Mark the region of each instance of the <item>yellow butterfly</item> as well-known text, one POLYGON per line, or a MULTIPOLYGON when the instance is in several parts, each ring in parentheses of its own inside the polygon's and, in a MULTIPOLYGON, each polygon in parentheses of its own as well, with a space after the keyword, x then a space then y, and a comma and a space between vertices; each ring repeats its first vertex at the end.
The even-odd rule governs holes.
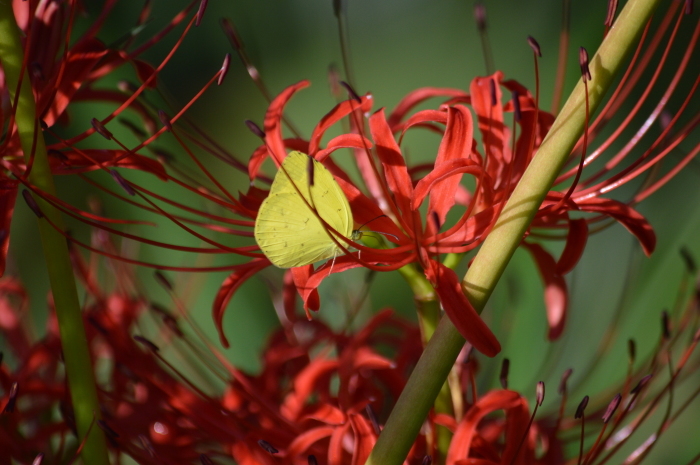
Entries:
POLYGON ((280 268, 296 267, 311 264, 324 259, 333 258, 344 252, 331 238, 332 230, 326 228, 316 215, 318 215, 339 234, 336 238, 339 243, 347 248, 347 241, 339 236, 355 241, 361 237, 361 232, 353 230, 354 222, 349 203, 342 190, 329 171, 319 162, 305 154, 295 151, 288 154, 274 179, 268 196, 261 205, 255 223, 254 235, 257 243, 264 254, 274 265, 280 268), (310 183, 309 171, 313 172, 313 187, 310 183), (312 210, 315 206, 317 214, 312 210))

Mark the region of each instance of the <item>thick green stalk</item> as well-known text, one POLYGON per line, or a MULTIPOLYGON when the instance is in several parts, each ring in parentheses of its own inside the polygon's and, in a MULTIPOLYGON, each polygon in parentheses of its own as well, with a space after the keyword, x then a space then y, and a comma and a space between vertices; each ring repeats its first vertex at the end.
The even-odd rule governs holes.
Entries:
MULTIPOLYGON (((585 90, 581 81, 572 93, 505 207, 494 228, 482 246, 462 282, 463 290, 476 309, 481 312, 505 268, 543 199, 583 131, 585 116, 585 90)), ((398 465, 402 464, 465 341, 448 318, 443 318, 422 355, 365 465, 398 465)), ((623 64, 626 55, 634 46, 644 26, 661 0, 630 0, 625 7, 589 65, 593 79, 588 83, 590 108, 594 112, 623 64)))
MULTIPOLYGON (((101 429, 95 425, 90 429, 91 424, 99 418, 99 404, 88 344, 83 324, 76 286, 65 237, 57 231, 44 219, 40 218, 38 224, 57 315, 62 343, 63 355, 78 433, 81 440, 90 432, 82 452, 83 462, 92 465, 108 465, 108 452, 104 435, 101 429)), ((33 167, 28 181, 38 189, 49 194, 55 195, 55 189, 42 133, 38 130, 35 104, 29 81, 25 78, 22 83, 15 118, 25 158, 28 162, 35 142, 33 167)), ((1 1, 0 6, 0 58, 12 99, 20 82, 23 49, 10 1, 1 1)), ((64 229, 60 213, 48 203, 35 196, 42 213, 59 228, 64 229)))

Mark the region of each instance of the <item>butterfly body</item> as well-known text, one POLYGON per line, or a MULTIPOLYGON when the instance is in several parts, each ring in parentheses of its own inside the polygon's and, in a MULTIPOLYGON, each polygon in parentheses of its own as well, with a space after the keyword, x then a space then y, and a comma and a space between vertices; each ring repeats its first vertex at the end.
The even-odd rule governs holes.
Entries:
POLYGON ((336 240, 347 248, 347 242, 340 235, 348 239, 355 239, 353 217, 348 200, 340 187, 331 174, 321 163, 301 152, 291 152, 284 160, 280 169, 274 179, 268 196, 261 205, 256 219, 254 233, 256 241, 267 258, 276 266, 282 268, 296 267, 335 257, 344 253, 332 238, 333 229, 338 233, 336 240), (332 229, 326 228, 316 215, 321 217, 332 229), (308 176, 312 170, 314 182, 312 187, 308 176), (311 162, 313 169, 309 168, 311 162))

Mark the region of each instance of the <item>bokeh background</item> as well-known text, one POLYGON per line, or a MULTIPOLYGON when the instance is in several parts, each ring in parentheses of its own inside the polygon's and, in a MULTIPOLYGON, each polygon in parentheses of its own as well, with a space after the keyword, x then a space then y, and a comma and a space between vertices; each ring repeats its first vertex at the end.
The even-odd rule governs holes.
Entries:
MULTIPOLYGON (((510 387, 531 394, 538 379, 548 381, 551 409, 556 408, 554 389, 561 372, 572 366, 573 399, 603 391, 613 380, 625 377, 627 339, 636 338, 640 358, 654 349, 660 334, 660 312, 673 309, 684 267, 678 251, 683 246, 700 257, 700 167, 692 163, 671 183, 638 208, 655 228, 660 243, 652 258, 645 258, 634 238, 617 223, 591 238, 581 265, 569 276, 571 311, 566 333, 558 343, 547 342, 542 286, 532 261, 525 252, 517 252, 484 314, 503 343, 503 352, 492 362, 483 361, 480 391, 496 385, 501 358, 511 359, 510 387), (616 332, 612 344, 600 353, 601 341, 611 328, 616 332)), ((147 94, 150 103, 171 113, 183 106, 216 73, 226 53, 234 53, 218 22, 225 17, 235 22, 246 51, 273 95, 304 78, 313 85, 296 96, 288 106, 288 116, 306 137, 320 118, 336 104, 328 85, 328 68, 332 64, 343 70, 336 17, 331 0, 255 1, 211 0, 202 25, 188 34, 180 49, 159 76, 159 91, 147 94)), ((487 72, 470 1, 386 0, 352 0, 345 7, 355 91, 373 93, 376 108, 393 108, 406 93, 423 86, 467 88, 471 79, 487 72)), ((484 1, 488 16, 488 35, 496 69, 534 90, 535 79, 532 55, 525 38, 531 34, 541 45, 540 79, 542 107, 549 110, 556 67, 562 9, 562 0, 484 1)), ((188 112, 188 117, 244 163, 260 141, 243 125, 246 118, 261 123, 267 104, 235 54, 224 84, 209 89, 188 112)), ((348 324, 348 311, 359 310, 354 326, 381 308, 390 307, 410 319, 415 319, 411 291, 396 273, 378 274, 368 282, 364 270, 353 270, 325 281, 321 288, 323 306, 318 316, 340 329, 348 324)), ((279 288, 281 270, 269 269, 242 287, 230 304, 224 321, 231 348, 224 353, 238 366, 253 374, 260 368, 259 355, 270 332, 279 324, 270 294, 279 288)), ((41 335, 46 317, 47 281, 34 218, 24 202, 19 201, 12 227, 9 273, 18 274, 29 289, 32 301, 29 319, 41 335)), ((603 35, 607 1, 597 0, 571 4, 571 35, 566 89, 572 89, 578 78, 577 48, 584 45, 592 54, 603 35)), ((211 316, 211 302, 226 273, 195 274, 166 272, 176 291, 213 341, 217 340, 211 316)), ((108 216, 148 220, 148 215, 71 178, 58 178, 59 195, 84 210, 97 198, 108 216)), ((151 262, 175 266, 238 263, 242 258, 230 256, 200 257, 121 242, 121 252, 151 262)), ((101 36, 105 43, 116 43, 132 30, 143 2, 120 1, 101 36)), ((152 176, 123 170, 124 177, 206 211, 226 214, 177 187, 165 184, 152 176)), ((666 458, 675 456, 680 464, 696 453, 687 434, 668 434, 648 463, 669 463, 666 458)), ((198 240, 165 221, 156 219, 158 227, 129 227, 129 232, 184 245, 201 245, 198 240)), ((89 104, 75 105, 70 125, 59 129, 62 135, 74 134, 88 128, 90 119, 106 117, 114 108, 89 104)), ((162 28, 186 1, 155 1, 151 20, 136 38, 137 44, 162 28)), ((440 140, 434 134, 407 137, 404 146, 411 160, 430 160, 440 140)), ((248 189, 247 176, 209 158, 206 162, 232 193, 248 189)), ((154 279, 152 269, 134 269, 141 291, 151 299, 169 307, 171 300, 154 279)), ((197 175, 182 150, 167 134, 155 144, 171 153, 182 167, 197 175)), ((173 33, 142 58, 157 64, 177 40, 173 33)), ((87 16, 79 19, 77 28, 85 27, 102 6, 102 1, 84 0, 87 16)), ((133 70, 125 66, 122 75, 112 75, 100 85, 111 89, 121 80, 135 81, 133 70)), ((697 427, 697 404, 673 428, 697 427)), ((137 139, 117 123, 108 128, 132 147, 137 139)), ((72 221, 69 226, 76 236, 89 241, 90 230, 72 221)), ((107 173, 93 173, 91 178, 115 188, 107 173)), ((613 193, 612 197, 625 201, 632 191, 627 188, 613 193)), ((240 239, 217 237, 230 245, 251 244, 240 239)), ((114 270, 105 266, 102 278, 108 283, 114 270)), ((561 250, 562 243, 547 243, 551 251, 561 250)), ((679 160, 688 143, 667 163, 679 160)), ((343 152, 337 152, 339 162, 348 167, 343 152)), ((108 141, 92 139, 89 143, 109 145, 108 141)), ((697 97, 692 104, 696 113, 700 106, 697 97)))

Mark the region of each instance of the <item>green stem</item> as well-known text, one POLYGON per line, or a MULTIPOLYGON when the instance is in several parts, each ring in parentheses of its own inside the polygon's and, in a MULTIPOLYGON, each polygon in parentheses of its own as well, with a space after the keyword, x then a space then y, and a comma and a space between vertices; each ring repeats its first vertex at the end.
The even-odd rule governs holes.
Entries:
MULTIPOLYGON (((462 288, 477 311, 481 312, 512 255, 517 247, 543 199, 583 131, 585 120, 585 91, 583 83, 579 81, 505 207, 494 228, 483 244, 462 282, 462 288)), ((398 465, 402 464, 465 341, 448 318, 443 318, 422 355, 365 465, 398 465)), ((628 52, 634 47, 641 32, 660 0, 630 0, 621 12, 619 17, 590 63, 592 79, 588 84, 590 108, 593 113, 621 67, 628 52)))
MULTIPOLYGON (((59 325, 66 371, 78 433, 81 440, 90 432, 82 451, 83 463, 100 465, 109 463, 106 441, 102 430, 95 425, 89 428, 100 416, 98 395, 74 277, 65 237, 57 231, 45 219, 39 218, 38 225, 59 325)), ((39 190, 52 195, 56 193, 42 132, 38 131, 35 103, 29 81, 20 77, 24 53, 12 7, 12 2, 3 0, 0 4, 0 57, 7 84, 12 99, 21 82, 20 94, 15 114, 15 119, 25 160, 29 162, 35 140, 33 167, 28 181, 39 190)), ((35 197, 42 212, 58 229, 65 230, 60 212, 42 199, 35 197)))

